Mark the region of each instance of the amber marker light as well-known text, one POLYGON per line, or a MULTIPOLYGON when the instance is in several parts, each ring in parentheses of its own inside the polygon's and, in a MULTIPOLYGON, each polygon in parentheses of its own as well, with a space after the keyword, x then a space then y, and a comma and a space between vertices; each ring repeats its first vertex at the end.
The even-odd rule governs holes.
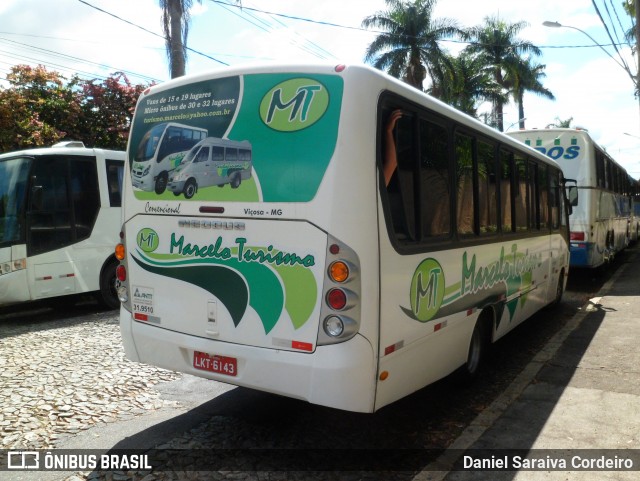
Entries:
POLYGON ((339 283, 345 282, 349 276, 349 267, 345 262, 341 261, 335 261, 330 265, 329 270, 329 274, 332 280, 339 283))
POLYGON ((387 379, 389 375, 388 371, 382 371, 379 377, 380 381, 383 381, 387 379))
POLYGON ((121 261, 125 259, 125 245, 120 243, 116 245, 115 250, 115 257, 119 260, 121 261))

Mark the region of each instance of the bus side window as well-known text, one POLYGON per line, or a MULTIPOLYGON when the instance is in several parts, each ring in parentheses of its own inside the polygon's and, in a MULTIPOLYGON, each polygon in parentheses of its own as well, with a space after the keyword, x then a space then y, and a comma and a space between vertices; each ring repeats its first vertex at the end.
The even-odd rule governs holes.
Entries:
POLYGON ((442 126, 421 118, 420 123, 420 170, 422 238, 448 236, 451 231, 451 222, 450 215, 451 211, 450 184, 448 156, 448 137, 447 130, 442 126))
POLYGON ((107 180, 108 189, 110 205, 112 207, 121 207, 121 197, 124 168, 124 163, 113 160, 106 160, 107 180))
MULTIPOLYGON (((396 123, 394 135, 397 166, 387 186, 387 195, 394 232, 397 240, 403 242, 416 239, 415 212, 415 178, 414 174, 415 166, 413 123, 414 117, 403 111, 403 115, 396 123)), ((394 109, 384 116, 386 123, 394 109)), ((387 147, 383 145, 383 153, 387 147)))

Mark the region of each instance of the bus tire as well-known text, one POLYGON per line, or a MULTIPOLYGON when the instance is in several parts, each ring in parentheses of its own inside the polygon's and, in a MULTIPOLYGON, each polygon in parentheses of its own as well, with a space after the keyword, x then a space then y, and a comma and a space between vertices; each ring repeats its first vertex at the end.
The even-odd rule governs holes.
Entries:
POLYGON ((565 276, 564 269, 562 269, 558 278, 555 295, 554 299, 551 305, 554 306, 558 305, 561 301, 564 293, 564 278, 565 276))
POLYGON ((195 180, 196 179, 190 178, 185 184, 183 191, 184 195, 186 199, 190 199, 194 196, 197 191, 197 184, 195 180))
POLYGON ((166 171, 164 171, 159 174, 156 179, 155 186, 155 193, 158 195, 162 194, 166 189, 168 181, 168 175, 166 171))
POLYGON ((116 270, 118 266, 118 261, 114 258, 112 258, 104 265, 101 271, 99 280, 100 284, 100 289, 97 297, 100 304, 106 308, 111 310, 116 309, 121 305, 117 294, 116 285, 116 270))
POLYGON ((241 183, 241 176, 240 172, 235 172, 232 177, 230 182, 231 188, 235 189, 239 187, 241 183))
POLYGON ((490 311, 484 311, 477 319, 471 338, 468 350, 467 359, 464 365, 457 372, 459 380, 466 384, 471 382, 476 379, 484 363, 487 353, 489 345, 489 338, 491 326, 491 320, 490 311))

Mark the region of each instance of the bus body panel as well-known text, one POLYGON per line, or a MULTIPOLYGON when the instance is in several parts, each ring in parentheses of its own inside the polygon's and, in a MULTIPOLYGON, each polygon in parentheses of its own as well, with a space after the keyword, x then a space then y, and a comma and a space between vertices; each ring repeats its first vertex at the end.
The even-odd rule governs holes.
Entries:
POLYGON ((525 143, 558 162, 562 169, 565 177, 576 181, 579 194, 577 206, 573 206, 573 211, 570 216, 571 245, 570 266, 593 268, 606 264, 620 251, 626 248, 631 240, 631 203, 626 171, 597 146, 586 131, 571 129, 546 129, 511 132, 508 135, 525 143))

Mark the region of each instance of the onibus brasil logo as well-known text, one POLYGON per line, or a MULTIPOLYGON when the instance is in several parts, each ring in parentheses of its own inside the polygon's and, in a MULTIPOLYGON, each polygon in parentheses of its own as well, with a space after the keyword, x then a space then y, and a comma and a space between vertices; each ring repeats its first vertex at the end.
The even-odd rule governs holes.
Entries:
POLYGON ((311 254, 301 254, 281 250, 272 245, 264 247, 251 245, 247 237, 237 237, 231 241, 219 236, 204 244, 190 243, 184 236, 173 233, 165 240, 161 240, 157 232, 150 228, 143 228, 137 233, 136 242, 139 249, 132 259, 143 269, 151 273, 185 282, 208 291, 221 301, 228 311, 236 328, 242 320, 249 305, 257 313, 267 335, 286 312, 295 330, 301 328, 309 319, 316 305, 318 285, 311 269, 315 266, 315 256, 311 254), (166 247, 166 253, 157 250, 161 243, 166 247))

